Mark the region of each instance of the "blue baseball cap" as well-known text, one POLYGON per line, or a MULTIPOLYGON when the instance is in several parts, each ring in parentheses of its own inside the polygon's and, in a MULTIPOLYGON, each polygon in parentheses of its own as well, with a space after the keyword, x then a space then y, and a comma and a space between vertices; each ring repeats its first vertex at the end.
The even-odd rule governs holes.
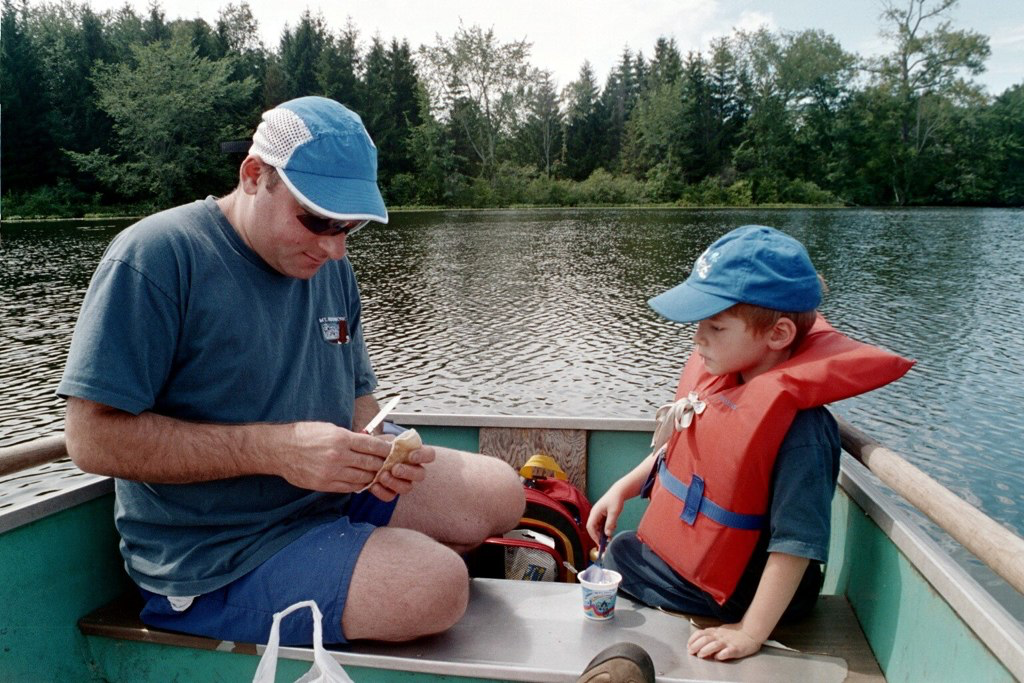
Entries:
POLYGON ((388 214, 377 184, 377 150, 358 115, 337 102, 323 97, 310 96, 290 100, 265 113, 254 135, 250 153, 275 167, 297 201, 308 209, 325 217, 346 220, 372 220, 387 224, 388 214))
POLYGON ((661 315, 676 322, 696 322, 713 316, 738 303, 746 303, 784 312, 801 312, 814 310, 821 302, 821 283, 804 245, 772 227, 751 225, 737 228, 718 239, 699 256, 687 281, 649 300, 649 305, 661 315))

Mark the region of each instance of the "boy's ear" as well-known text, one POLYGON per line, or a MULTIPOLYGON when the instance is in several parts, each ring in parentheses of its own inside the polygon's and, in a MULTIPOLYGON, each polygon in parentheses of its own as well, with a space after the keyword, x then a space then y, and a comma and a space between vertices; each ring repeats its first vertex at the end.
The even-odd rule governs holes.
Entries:
POLYGON ((778 351, 788 348, 792 344, 796 337, 797 329, 795 322, 791 319, 783 316, 769 329, 767 336, 767 341, 770 349, 778 351))

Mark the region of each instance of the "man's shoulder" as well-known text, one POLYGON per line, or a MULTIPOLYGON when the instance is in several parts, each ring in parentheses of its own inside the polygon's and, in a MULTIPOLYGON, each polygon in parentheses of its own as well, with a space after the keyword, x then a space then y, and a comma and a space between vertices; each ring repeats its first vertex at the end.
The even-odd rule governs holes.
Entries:
POLYGON ((206 201, 197 201, 191 203, 170 208, 145 217, 133 224, 117 235, 108 248, 104 256, 104 261, 119 261, 138 266, 155 258, 166 259, 169 251, 180 252, 202 227, 211 225, 215 220, 206 201))

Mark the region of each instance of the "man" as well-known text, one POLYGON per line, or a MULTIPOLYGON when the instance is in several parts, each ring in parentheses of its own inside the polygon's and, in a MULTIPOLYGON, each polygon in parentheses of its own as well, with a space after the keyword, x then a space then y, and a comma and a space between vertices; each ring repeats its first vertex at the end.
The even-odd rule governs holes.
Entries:
MULTIPOLYGON (((115 477, 115 518, 127 571, 144 595, 143 621, 154 626, 234 641, 265 642, 274 612, 300 600, 315 599, 325 616, 324 642, 343 643, 351 639, 403 640, 447 629, 461 617, 469 595, 466 568, 458 553, 516 525, 524 507, 522 487, 512 468, 494 458, 423 446, 364 493, 389 451, 387 440, 360 432, 379 409, 372 393, 377 383, 364 345, 359 294, 346 253, 346 238, 369 221, 387 222, 387 213, 376 183, 376 150, 359 117, 333 100, 306 96, 265 112, 233 193, 156 213, 125 230, 109 245, 86 295, 58 393, 67 398, 66 434, 69 454, 80 469, 115 477)), ((309 642, 310 624, 296 617, 282 624, 282 644, 309 642)))

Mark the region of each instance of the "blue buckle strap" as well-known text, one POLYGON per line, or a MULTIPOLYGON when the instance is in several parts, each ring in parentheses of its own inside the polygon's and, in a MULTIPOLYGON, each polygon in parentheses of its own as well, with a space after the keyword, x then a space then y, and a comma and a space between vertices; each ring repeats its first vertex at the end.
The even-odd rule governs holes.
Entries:
POLYGON ((695 473, 690 484, 685 484, 671 473, 663 459, 659 463, 658 478, 663 487, 675 497, 684 502, 684 508, 680 518, 689 525, 693 525, 699 513, 724 526, 736 529, 758 531, 764 526, 766 515, 735 513, 720 506, 704 496, 704 481, 695 473))

